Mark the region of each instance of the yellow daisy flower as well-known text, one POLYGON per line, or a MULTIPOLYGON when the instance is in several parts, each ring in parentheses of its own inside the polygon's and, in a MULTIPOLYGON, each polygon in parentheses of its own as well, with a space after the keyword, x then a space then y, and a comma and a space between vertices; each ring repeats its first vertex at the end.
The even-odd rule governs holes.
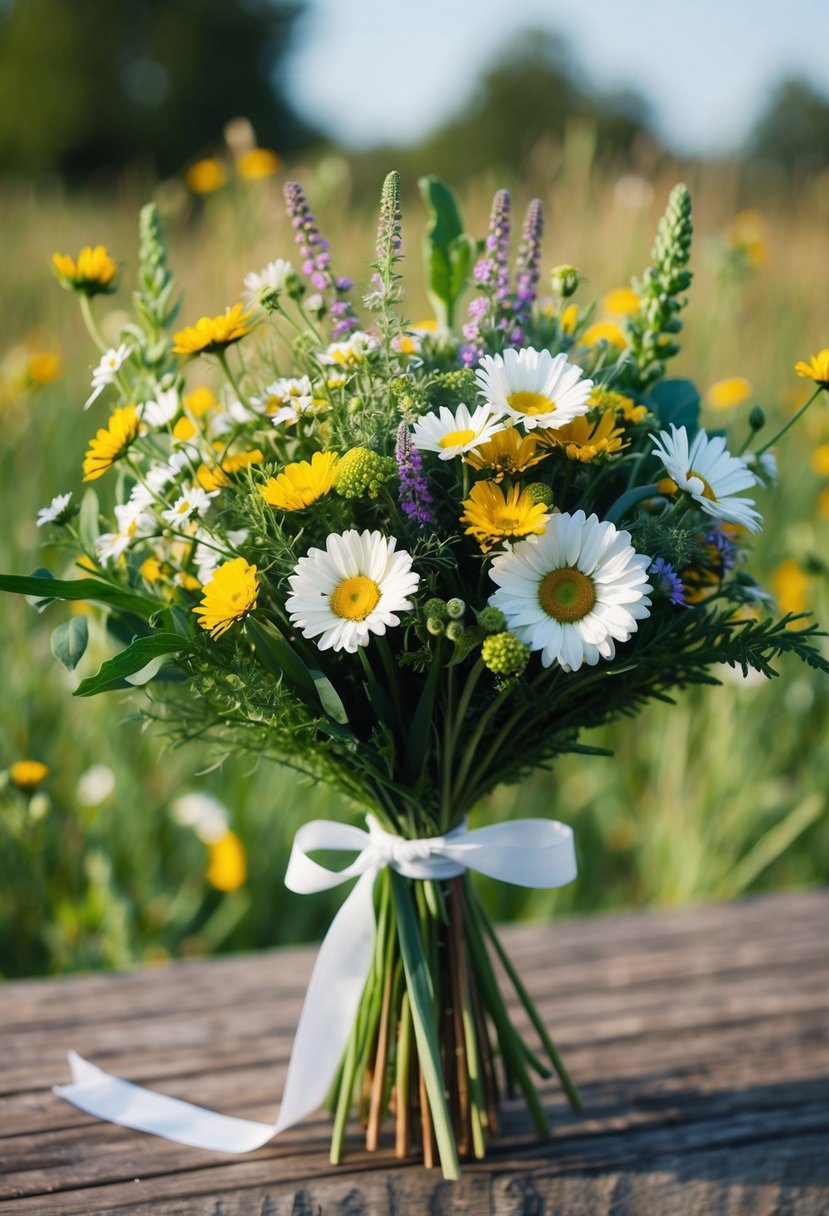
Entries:
POLYGON ((76 260, 69 255, 55 252, 52 256, 52 266, 62 286, 89 296, 114 291, 118 265, 102 244, 94 247, 84 246, 80 251, 76 260))
POLYGON ((14 762, 9 766, 9 777, 13 784, 22 790, 28 791, 37 787, 45 778, 49 771, 47 766, 40 761, 27 759, 14 762))
POLYGON ((330 490, 333 484, 335 468, 338 458, 337 454, 332 452, 315 452, 310 461, 295 462, 286 466, 285 470, 259 488, 260 494, 269 505, 288 511, 302 510, 330 490))
POLYGON ((91 481, 103 476, 125 452, 138 435, 139 419, 136 406, 131 404, 115 410, 109 419, 107 427, 99 429, 95 437, 91 440, 83 463, 84 481, 91 481))
POLYGON ((801 613, 807 610, 807 598, 809 587, 809 581, 796 560, 792 558, 784 561, 773 571, 770 580, 771 589, 782 613, 801 613))
POLYGON ((221 408, 219 402, 210 388, 203 385, 198 385, 192 391, 184 396, 183 403, 188 412, 196 418, 200 418, 207 413, 221 408))
POLYGON ((720 380, 711 385, 706 392, 705 399, 707 405, 716 410, 722 411, 731 409, 744 403, 750 396, 753 390, 752 384, 746 378, 737 376, 720 380))
POLYGON ((238 622, 256 606, 258 590, 257 570, 255 566, 248 564, 244 558, 239 557, 224 563, 217 568, 212 578, 204 587, 202 601, 192 609, 199 618, 200 627, 210 632, 210 636, 215 640, 234 624, 238 622))
POLYGON ((561 329, 564 334, 571 335, 575 332, 576 327, 578 323, 580 310, 578 304, 572 303, 565 307, 560 318, 561 329))
POLYGON ((594 346, 603 340, 613 346, 623 350, 627 345, 627 339, 621 327, 614 321, 607 320, 594 323, 586 329, 580 340, 584 346, 594 346))
POLYGON ((592 390, 589 400, 591 407, 605 411, 611 411, 619 416, 625 422, 633 424, 639 423, 646 419, 650 412, 647 406, 637 403, 631 398, 617 392, 597 386, 592 390))
POLYGON ((26 371, 29 382, 33 385, 41 387, 53 382, 61 373, 61 360, 59 355, 53 352, 44 351, 33 353, 28 359, 26 371))
POLYGON ((556 430, 547 431, 541 437, 541 442, 545 445, 563 450, 567 459, 586 463, 622 450, 631 441, 624 438, 624 428, 618 425, 615 412, 607 409, 597 421, 590 421, 587 416, 580 416, 556 430))
POLYGON ((811 460, 813 469, 821 476, 829 477, 829 443, 824 443, 817 446, 813 452, 811 460))
POLYGON ((258 180, 273 176, 277 173, 280 163, 279 157, 272 150, 257 147, 249 150, 241 155, 236 163, 236 170, 239 176, 246 180, 258 180))
POLYGON ((194 325, 177 332, 174 336, 175 341, 173 352, 186 356, 201 353, 215 353, 238 341, 252 330, 252 326, 247 324, 252 314, 244 311, 244 305, 240 303, 226 310, 225 314, 213 317, 202 316, 194 325))
POLYGON ((227 182, 227 174, 225 168, 221 161, 215 157, 206 157, 195 162, 189 166, 185 173, 185 181, 188 188, 195 194, 204 195, 214 192, 227 182))
POLYGON ((630 287, 623 287, 611 291, 603 299, 602 304, 603 310, 618 316, 627 316, 637 312, 641 302, 640 296, 630 287))
POLYGON ((800 376, 809 378, 825 389, 829 390, 829 347, 821 350, 808 361, 799 361, 795 366, 796 373, 800 376))
POLYGON ((496 433, 480 448, 469 451, 466 456, 466 462, 477 470, 486 470, 494 482, 500 483, 505 476, 516 477, 545 458, 549 453, 539 449, 538 440, 534 434, 522 435, 517 428, 512 427, 496 433))
POLYGON ((247 875, 246 853, 241 840, 232 830, 227 830, 216 840, 209 844, 209 863, 206 873, 207 881, 216 889, 229 893, 235 891, 245 883, 247 875))
POLYGON ((504 492, 500 487, 489 481, 478 481, 473 487, 469 498, 463 502, 464 512, 460 519, 461 524, 467 524, 466 534, 474 536, 484 553, 500 542, 543 533, 550 515, 544 502, 535 502, 532 494, 516 485, 504 492))

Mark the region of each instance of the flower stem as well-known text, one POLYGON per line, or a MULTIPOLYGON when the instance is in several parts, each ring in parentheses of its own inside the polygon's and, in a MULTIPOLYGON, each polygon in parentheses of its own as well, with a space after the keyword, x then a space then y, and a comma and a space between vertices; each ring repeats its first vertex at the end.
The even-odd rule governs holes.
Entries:
POLYGON ((815 400, 822 390, 822 386, 819 385, 807 400, 789 420, 761 447, 752 454, 757 458, 767 451, 771 447, 798 421, 815 400))
POLYGON ((109 348, 103 336, 99 327, 93 311, 90 298, 85 294, 81 293, 79 296, 79 302, 82 316, 88 331, 94 342, 103 355, 107 352, 109 348))

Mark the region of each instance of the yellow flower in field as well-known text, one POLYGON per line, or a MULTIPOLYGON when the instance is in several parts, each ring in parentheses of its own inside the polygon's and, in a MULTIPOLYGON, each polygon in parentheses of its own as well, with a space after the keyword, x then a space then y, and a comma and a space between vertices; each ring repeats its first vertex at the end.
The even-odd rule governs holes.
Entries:
POLYGON ((127 450, 138 434, 139 420, 137 408, 131 404, 115 410, 110 417, 107 427, 99 429, 95 437, 91 440, 83 463, 84 481, 91 481, 103 476, 127 450))
POLYGON ((573 334, 577 325, 579 318, 579 307, 576 303, 571 303, 563 310, 560 321, 561 327, 563 333, 569 335, 573 334))
POLYGON ((31 384, 38 386, 43 386, 53 382, 61 373, 61 360, 59 355, 53 352, 36 352, 29 357, 26 370, 27 377, 31 384))
POLYGON ((52 257, 52 266, 62 286, 89 296, 114 291, 118 265, 102 244, 94 247, 86 246, 81 249, 76 260, 67 254, 55 253, 52 257))
POLYGON ((12 782, 19 788, 27 791, 36 788, 45 778, 49 771, 47 766, 38 760, 18 760, 10 765, 9 776, 12 782))
POLYGON ((484 553, 500 542, 543 533, 549 516, 545 503, 534 501, 533 495, 517 486, 512 486, 505 494, 500 487, 489 481, 477 481, 473 487, 469 498, 463 502, 464 512, 460 519, 461 524, 467 524, 466 534, 474 536, 484 553))
POLYGON ((209 412, 220 409, 220 404, 212 391, 209 387, 201 385, 196 387, 188 394, 184 396, 183 403, 188 412, 196 418, 200 418, 209 412))
POLYGON ((628 445, 630 441, 624 438, 624 428, 618 425, 615 412, 607 409, 597 421, 591 422, 587 416, 580 416, 556 430, 546 431, 541 438, 541 442, 552 447, 562 449, 567 459, 584 463, 618 452, 628 445))
POLYGON ((210 632, 212 639, 217 639, 235 623, 239 621, 256 606, 258 590, 257 567, 248 564, 244 558, 239 557, 226 562, 217 568, 211 580, 205 585, 202 602, 192 609, 199 617, 199 626, 210 632))
POLYGON ((196 592, 202 590, 202 585, 197 577, 187 572, 183 571, 176 574, 176 584, 180 587, 187 591, 196 592))
POLYGON ((816 448, 812 454, 812 465, 814 469, 819 475, 829 477, 829 443, 823 443, 816 448))
POLYGON ((204 195, 214 192, 227 182, 227 174, 225 168, 221 161, 215 157, 206 157, 195 162, 189 166, 185 173, 185 181, 188 188, 195 194, 204 195))
POLYGON ((638 404, 631 398, 617 392, 597 386, 592 390, 589 400, 591 407, 615 413, 625 422, 635 424, 639 423, 646 419, 650 412, 645 405, 638 404))
POLYGON ((144 560, 139 567, 139 573, 144 580, 151 584, 155 583, 161 580, 165 573, 165 568, 160 560, 154 557, 151 557, 144 560))
POLYGON ((602 340, 619 349, 624 349, 627 345, 627 339, 621 327, 614 321, 605 320, 594 323, 587 328, 581 338, 581 343, 586 346, 594 346, 602 340))
POLYGON ((515 426, 498 432, 479 448, 469 451, 465 458, 467 463, 477 470, 487 470, 496 483, 500 483, 505 476, 516 477, 545 458, 549 453, 543 450, 539 451, 538 440, 534 434, 522 435, 515 426))
POLYGON ((821 350, 808 361, 799 361, 795 366, 796 373, 800 376, 809 378, 825 389, 829 390, 829 347, 821 350))
POLYGON ((743 404, 752 394, 753 386, 746 378, 737 376, 720 380, 712 384, 708 389, 705 395, 705 401, 708 406, 719 411, 729 410, 743 404))
POLYGON ((232 830, 228 830, 216 840, 209 844, 209 863, 206 873, 207 880, 214 888, 227 893, 235 891, 245 883, 247 874, 246 852, 240 839, 232 830))
POLYGON ((260 464, 264 463, 264 453, 259 449, 250 449, 250 450, 230 454, 223 462, 221 467, 224 472, 228 474, 232 474, 240 471, 254 464, 260 464))
POLYGON ((202 463, 196 473, 196 479, 203 489, 209 492, 221 490, 231 484, 228 474, 236 473, 254 464, 260 464, 264 462, 264 454, 259 448, 231 454, 222 462, 221 466, 202 463))
POLYGON ((603 299, 602 304, 603 310, 618 316, 627 316, 636 312, 640 306, 641 300, 640 296, 630 287, 623 287, 611 291, 603 299))
POLYGON ((223 489, 230 485, 230 480, 219 466, 202 463, 196 471, 196 480, 203 489, 209 493, 223 489))
POLYGON ((197 429, 193 421, 185 415, 180 418, 173 428, 172 433, 173 438, 184 443, 196 435, 197 429))
POLYGON ((818 500, 818 506, 820 514, 823 518, 829 518, 829 485, 821 491, 818 500))
MULTIPOLYGON (((781 563, 772 573, 770 581, 771 588, 782 614, 806 612, 809 581, 796 560, 792 558, 781 563)), ((802 622, 794 622, 794 628, 801 627, 802 622)))
POLYGON ((238 341, 252 330, 252 326, 247 324, 252 314, 244 311, 244 305, 240 303, 226 310, 225 314, 214 317, 202 316, 194 326, 185 328, 174 335, 175 342, 173 352, 183 355, 192 355, 200 353, 215 353, 238 341))
POLYGON ((767 260, 768 227, 765 218, 756 210, 743 210, 737 214, 726 232, 727 239, 733 248, 739 250, 744 256, 749 266, 756 268, 764 264, 767 260))
POLYGON ((269 505, 288 511, 302 510, 332 489, 338 454, 331 452, 315 452, 310 462, 302 461, 287 465, 284 471, 259 488, 259 492, 269 505))
POLYGON ((239 176, 246 180, 257 180, 273 176, 277 173, 280 163, 279 157, 272 150, 256 147, 242 154, 236 162, 236 169, 239 176))

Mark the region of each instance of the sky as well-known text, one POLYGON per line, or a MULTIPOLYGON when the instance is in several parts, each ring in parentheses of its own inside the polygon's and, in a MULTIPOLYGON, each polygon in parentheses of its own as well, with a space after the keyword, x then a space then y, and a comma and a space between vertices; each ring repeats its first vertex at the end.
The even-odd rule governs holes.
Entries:
POLYGON ((581 76, 600 89, 635 88, 651 103, 658 130, 678 152, 714 153, 732 150, 745 136, 780 77, 797 73, 828 94, 829 0, 425 0, 402 4, 389 0, 310 0, 290 70, 289 88, 305 115, 347 146, 360 149, 380 142, 411 143, 463 106, 484 69, 520 29, 548 28, 564 36, 581 76))

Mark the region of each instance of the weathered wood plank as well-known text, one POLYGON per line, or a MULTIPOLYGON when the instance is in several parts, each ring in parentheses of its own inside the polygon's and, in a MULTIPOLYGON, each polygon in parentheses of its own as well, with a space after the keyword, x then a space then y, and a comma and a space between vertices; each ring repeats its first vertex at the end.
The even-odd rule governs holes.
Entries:
POLYGON ((242 1158, 202 1153, 94 1121, 51 1095, 48 1086, 66 1077, 65 1050, 72 1046, 131 1079, 229 1112, 268 1120, 275 1115, 294 1027, 314 954, 304 949, 169 966, 135 974, 14 983, 0 990, 0 1022, 5 1050, 0 1059, 0 1206, 21 1216, 100 1213, 294 1216, 315 1213, 525 1213, 529 1216, 694 1216, 715 1212, 724 1216, 829 1216, 829 954, 824 943, 829 894, 818 892, 747 901, 743 904, 511 929, 506 943, 584 1090, 585 1111, 572 1115, 552 1081, 542 1091, 555 1124, 553 1140, 540 1145, 518 1107, 505 1110, 504 1133, 485 1162, 468 1165, 459 1185, 392 1156, 388 1135, 379 1153, 368 1155, 355 1128, 343 1167, 327 1164, 328 1121, 320 1115, 258 1152, 242 1158))

